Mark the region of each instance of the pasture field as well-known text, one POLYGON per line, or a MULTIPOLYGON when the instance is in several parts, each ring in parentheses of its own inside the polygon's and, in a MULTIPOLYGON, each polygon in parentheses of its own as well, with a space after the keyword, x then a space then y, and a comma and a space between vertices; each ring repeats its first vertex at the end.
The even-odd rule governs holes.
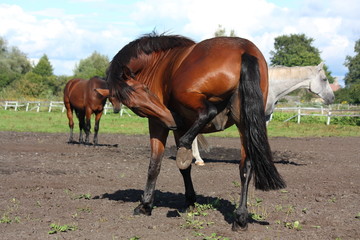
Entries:
MULTIPOLYGON (((343 136, 360 136, 360 126, 355 126, 343 124, 332 124, 328 126, 325 124, 325 120, 306 121, 307 118, 311 120, 311 117, 303 117, 302 123, 298 124, 294 122, 282 122, 289 116, 285 114, 275 112, 274 120, 269 123, 268 128, 268 133, 270 137, 304 137, 343 136)), ((12 111, 0 110, 0 131, 35 132, 61 133, 65 133, 69 132, 68 121, 65 113, 60 111, 50 112, 36 112, 12 111)), ((100 122, 100 127, 99 134, 106 133, 112 133, 132 135, 141 135, 148 134, 147 119, 138 117, 134 115, 130 117, 125 114, 121 117, 117 114, 108 113, 107 115, 103 115, 100 122)), ((211 134, 208 136, 229 137, 238 137, 237 129, 233 126, 225 131, 211 134)), ((74 129, 75 133, 79 131, 78 122, 74 115, 75 126, 74 129)), ((94 118, 92 118, 92 128, 94 123, 94 118)))
MULTIPOLYGON (((278 137, 269 137, 276 167, 287 183, 287 188, 280 191, 263 192, 255 190, 251 183, 248 203, 251 220, 248 230, 244 232, 231 232, 232 213, 239 203, 240 184, 238 163, 239 155, 239 138, 207 137, 212 147, 209 153, 202 153, 206 166, 192 166, 192 175, 198 201, 197 210, 190 213, 184 212, 184 188, 182 178, 174 161, 176 150, 173 137, 169 138, 156 188, 155 208, 150 216, 132 216, 133 209, 138 205, 146 180, 150 152, 148 136, 140 135, 109 134, 100 132, 99 139, 100 146, 88 146, 76 144, 67 144, 68 134, 64 120, 59 120, 59 124, 65 125, 63 133, 51 133, 0 131, 0 239, 39 239, 170 240, 230 240, 279 239, 283 240, 312 239, 342 240, 359 239, 360 233, 360 167, 359 163, 360 149, 360 137, 304 137, 300 138, 278 137)), ((33 124, 41 125, 36 118, 32 118, 33 124)), ((120 120, 116 117, 116 126, 120 120)))

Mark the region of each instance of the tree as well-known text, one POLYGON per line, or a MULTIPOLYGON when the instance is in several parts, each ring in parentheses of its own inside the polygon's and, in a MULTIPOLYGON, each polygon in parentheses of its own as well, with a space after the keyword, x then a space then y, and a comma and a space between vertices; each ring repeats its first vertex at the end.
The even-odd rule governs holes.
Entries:
MULTIPOLYGON (((226 30, 223 26, 222 28, 222 25, 218 25, 218 29, 215 31, 214 36, 217 37, 227 36, 226 34, 226 30)), ((236 37, 235 31, 233 30, 231 30, 230 33, 230 35, 228 36, 232 37, 236 37)))
POLYGON ((88 79, 94 76, 104 76, 106 75, 106 71, 109 64, 109 60, 107 56, 103 55, 100 54, 95 51, 92 55, 85 59, 80 60, 79 64, 76 65, 74 71, 74 76, 80 78, 88 79))
MULTIPOLYGON (((270 51, 270 65, 274 66, 279 65, 291 67, 294 66, 312 66, 317 65, 322 62, 320 55, 320 51, 316 47, 312 46, 314 39, 306 37, 305 34, 292 34, 290 35, 283 35, 275 38, 274 47, 275 51, 270 51)), ((326 73, 328 79, 331 84, 335 80, 331 75, 331 73, 326 65, 324 65, 324 69, 326 73)))
POLYGON ((348 69, 349 70, 347 74, 346 74, 344 79, 346 87, 351 87, 351 85, 356 84, 360 84, 360 38, 355 44, 354 50, 356 54, 356 55, 352 57, 350 56, 346 56, 346 59, 344 64, 348 69))
POLYGON ((34 73, 39 75, 43 77, 48 77, 53 75, 53 68, 46 54, 44 54, 39 60, 39 61, 35 67, 34 66, 33 73, 34 73))
POLYGON ((0 89, 5 87, 15 80, 20 78, 24 74, 25 74, 31 70, 31 62, 27 59, 26 54, 23 53, 16 47, 9 48, 7 45, 7 41, 4 38, 0 37, 0 89))

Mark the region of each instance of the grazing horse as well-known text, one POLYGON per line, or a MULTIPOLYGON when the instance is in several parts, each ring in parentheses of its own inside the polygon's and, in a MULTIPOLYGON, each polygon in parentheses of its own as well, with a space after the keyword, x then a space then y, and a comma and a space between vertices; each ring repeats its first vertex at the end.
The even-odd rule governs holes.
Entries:
POLYGON ((225 128, 235 124, 240 131, 241 145, 240 179, 242 187, 240 204, 235 213, 235 217, 232 230, 247 229, 248 212, 247 207, 247 193, 250 180, 254 175, 255 187, 264 191, 284 188, 286 184, 278 172, 272 160, 271 151, 267 136, 264 110, 268 88, 268 73, 266 61, 257 47, 250 41, 242 38, 222 37, 210 39, 197 43, 185 37, 172 35, 168 36, 152 33, 135 40, 122 48, 114 57, 108 69, 107 80, 109 84, 109 90, 102 90, 102 95, 112 94, 137 114, 148 118, 150 137, 151 153, 146 185, 141 202, 134 210, 134 214, 140 214, 151 215, 154 199, 154 192, 157 178, 160 171, 161 163, 169 130, 173 130, 177 146, 176 163, 183 177, 185 188, 185 194, 187 206, 192 207, 196 201, 196 197, 191 177, 191 164, 192 160, 191 145, 195 137, 200 133, 204 133, 218 131, 218 127, 211 122, 214 117, 224 111, 230 111, 230 116, 225 124, 225 128))
MULTIPOLYGON (((323 67, 325 64, 321 63, 316 66, 300 66, 292 67, 278 66, 269 68, 269 87, 267 101, 265 109, 266 120, 268 121, 275 108, 276 103, 284 96, 293 91, 300 88, 304 88, 317 95, 323 99, 325 104, 331 104, 334 100, 334 94, 331 88, 323 67)), ((204 162, 201 157, 198 148, 197 139, 195 139, 192 146, 193 155, 196 160, 194 164, 203 166, 204 162)), ((207 145, 206 139, 202 137, 202 144, 207 145)), ((219 120, 220 122, 226 120, 219 120)))
MULTIPOLYGON (((98 142, 98 138, 99 124, 107 98, 99 94, 95 89, 98 88, 107 88, 107 82, 99 77, 94 77, 89 80, 80 79, 78 78, 69 80, 64 89, 64 103, 67 110, 67 116, 69 120, 70 134, 69 143, 73 143, 73 130, 74 126, 73 115, 73 110, 75 110, 76 115, 79 121, 80 132, 79 139, 79 143, 83 143, 83 129, 86 135, 85 140, 85 144, 89 144, 89 137, 91 126, 90 124, 91 120, 91 115, 95 112, 95 125, 94 130, 95 130, 93 142, 95 146, 98 142)), ((109 97, 110 102, 112 103, 114 112, 116 113, 120 111, 121 105, 117 98, 109 97)))

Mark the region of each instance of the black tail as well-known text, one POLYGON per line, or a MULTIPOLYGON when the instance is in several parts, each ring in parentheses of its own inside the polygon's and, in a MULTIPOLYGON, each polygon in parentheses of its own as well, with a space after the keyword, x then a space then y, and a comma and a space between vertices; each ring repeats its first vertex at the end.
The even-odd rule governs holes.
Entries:
POLYGON ((280 189, 286 187, 285 181, 282 178, 278 172, 273 162, 270 146, 268 141, 262 92, 260 88, 260 76, 258 60, 257 58, 245 53, 242 56, 242 64, 241 69, 239 91, 241 102, 240 124, 244 129, 244 145, 247 157, 246 161, 250 160, 253 170, 256 189, 264 190, 264 191, 280 189))

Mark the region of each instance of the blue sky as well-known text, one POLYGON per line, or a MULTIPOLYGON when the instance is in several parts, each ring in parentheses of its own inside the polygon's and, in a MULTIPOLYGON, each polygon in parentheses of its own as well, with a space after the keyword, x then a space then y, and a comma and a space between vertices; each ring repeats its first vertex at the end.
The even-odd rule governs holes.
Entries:
POLYGON ((346 56, 354 54, 354 44, 360 37, 360 2, 356 0, 224 0, 108 0, 69 0, 59 1, 37 0, 0 0, 0 36, 5 38, 10 46, 16 46, 35 62, 44 54, 47 54, 54 68, 55 74, 72 75, 75 66, 80 60, 89 56, 95 51, 108 56, 110 60, 124 45, 143 34, 148 33, 155 29, 160 33, 166 31, 175 34, 180 34, 191 38, 197 42, 213 36, 219 24, 229 31, 233 29, 238 36, 248 38, 257 45, 269 61, 270 56, 269 52, 273 50, 274 38, 281 35, 303 33, 307 36, 315 39, 314 44, 321 52, 321 56, 333 74, 341 80, 348 70, 343 64, 346 56))

